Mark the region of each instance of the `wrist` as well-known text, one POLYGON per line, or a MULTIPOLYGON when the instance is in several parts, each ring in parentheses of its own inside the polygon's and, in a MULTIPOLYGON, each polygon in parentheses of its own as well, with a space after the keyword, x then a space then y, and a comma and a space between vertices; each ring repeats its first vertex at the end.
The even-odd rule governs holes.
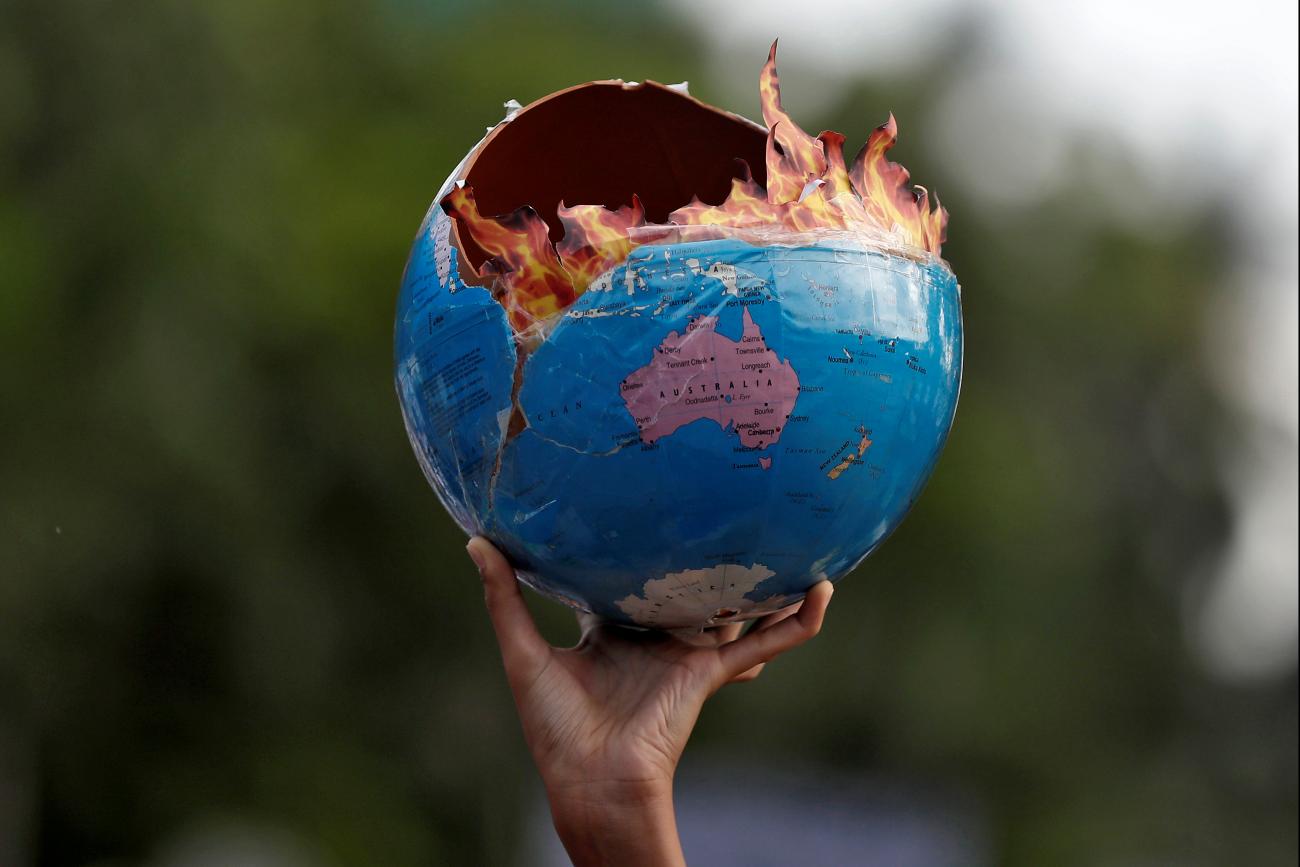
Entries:
POLYGON ((555 829, 576 867, 596 867, 601 864, 631 867, 678 867, 685 864, 677 834, 672 798, 672 781, 666 780, 608 783, 584 782, 546 787, 555 829))

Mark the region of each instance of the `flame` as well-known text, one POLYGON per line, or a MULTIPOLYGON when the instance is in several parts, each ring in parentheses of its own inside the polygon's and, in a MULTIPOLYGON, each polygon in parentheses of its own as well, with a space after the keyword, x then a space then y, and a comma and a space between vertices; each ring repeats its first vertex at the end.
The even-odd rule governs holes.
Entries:
POLYGON ((639 198, 634 195, 631 206, 623 206, 612 212, 601 205, 580 205, 569 208, 561 202, 556 213, 565 230, 564 237, 557 247, 560 260, 571 279, 575 296, 582 293, 597 276, 626 259, 636 244, 628 235, 631 229, 645 225, 644 210, 639 198))
POLYGON ((910 243, 937 255, 946 236, 947 213, 935 197, 936 207, 932 212, 928 205, 928 192, 921 186, 913 192, 907 189, 910 178, 908 171, 900 165, 888 161, 885 155, 897 142, 897 124, 891 112, 887 122, 874 130, 857 156, 850 171, 850 181, 864 203, 873 224, 887 230, 901 230, 910 243))
POLYGON ((487 218, 480 213, 471 186, 459 185, 440 202, 444 211, 466 228, 473 240, 491 257, 480 270, 480 276, 497 275, 502 301, 516 330, 522 330, 536 321, 568 307, 578 296, 550 238, 548 226, 531 206, 524 206, 507 215, 487 218))
POLYGON ((676 210, 669 215, 670 222, 679 225, 722 226, 741 227, 768 225, 779 219, 779 209, 770 206, 765 189, 753 180, 751 169, 746 161, 737 159, 740 176, 733 178, 730 192, 723 205, 712 206, 702 203, 697 197, 693 197, 691 203, 676 210))
MULTIPOLYGON (((782 107, 774 41, 760 76, 759 87, 763 118, 768 127, 766 153, 767 187, 758 184, 743 159, 726 200, 721 205, 708 205, 696 198, 669 214, 670 229, 683 226, 700 227, 690 238, 724 237, 738 230, 774 227, 800 233, 821 230, 892 234, 912 246, 938 256, 945 238, 948 215, 935 195, 932 209, 925 187, 911 187, 908 171, 885 156, 897 141, 897 126, 893 115, 872 133, 850 167, 845 161, 842 134, 826 130, 814 138, 797 125, 782 107)), ((517 332, 571 305, 596 277, 623 261, 638 244, 650 241, 655 234, 636 231, 647 225, 641 201, 634 196, 631 205, 612 210, 596 205, 559 206, 557 216, 566 232, 557 246, 549 240, 547 223, 528 205, 505 216, 486 217, 479 212, 470 187, 461 184, 442 200, 442 206, 490 257, 480 270, 480 276, 496 275, 498 293, 517 332)))
POLYGON ((769 53, 769 57, 760 74, 759 88, 763 119, 769 130, 767 149, 768 186, 767 199, 774 205, 798 200, 809 182, 822 177, 826 170, 826 158, 821 141, 805 133, 783 109, 780 94, 780 85, 775 63, 777 44, 774 40, 769 53))

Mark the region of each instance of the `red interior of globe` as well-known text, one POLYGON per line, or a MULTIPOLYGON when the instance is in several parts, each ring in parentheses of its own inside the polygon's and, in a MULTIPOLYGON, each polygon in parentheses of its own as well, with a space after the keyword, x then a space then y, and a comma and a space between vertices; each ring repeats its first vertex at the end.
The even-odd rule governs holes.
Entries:
MULTIPOLYGON (((540 100, 491 132, 471 162, 465 178, 483 214, 508 214, 525 205, 532 206, 547 223, 551 240, 558 243, 565 233, 556 213, 560 203, 600 205, 610 209, 630 205, 638 196, 648 223, 667 223, 671 213, 696 197, 711 205, 721 205, 731 191, 731 181, 743 172, 736 160, 745 160, 759 185, 765 183, 766 129, 704 104, 687 95, 653 82, 628 87, 621 82, 596 82, 573 87, 540 100)), ((456 240, 476 272, 489 256, 459 225, 456 240)))

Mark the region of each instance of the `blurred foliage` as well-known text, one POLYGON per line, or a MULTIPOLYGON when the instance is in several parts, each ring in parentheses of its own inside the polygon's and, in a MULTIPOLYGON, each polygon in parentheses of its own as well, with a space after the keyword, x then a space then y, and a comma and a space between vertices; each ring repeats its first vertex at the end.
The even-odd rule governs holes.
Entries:
MULTIPOLYGON (((219 4, 10 0, 0 13, 0 363, 3 523, 0 541, 0 829, 0 861, 53 865, 143 863, 190 829, 229 825, 283 829, 324 864, 501 864, 511 860, 533 778, 460 536, 421 477, 405 438, 391 384, 391 315, 406 249, 433 192, 509 97, 527 100, 590 78, 690 80, 696 95, 711 100, 707 46, 655 5, 497 2, 367 4, 236 0, 219 4)), ((968 356, 958 423, 934 481, 903 529, 842 588, 823 636, 749 688, 724 691, 707 709, 689 755, 780 756, 924 781, 970 796, 988 825, 998 864, 1293 864, 1296 852, 1296 682, 1230 687, 1207 680, 1191 657, 1180 611, 1229 527, 1216 444, 1234 424, 1206 384, 1200 322, 1225 262, 1226 216, 1210 214, 1169 235, 1139 236, 1095 204, 1084 151, 1064 192, 1014 214, 975 199, 917 156, 942 70, 927 78, 862 83, 806 127, 861 135, 891 107, 906 133, 899 157, 941 191, 955 218, 947 253, 964 285, 968 356)), ((573 635, 559 605, 533 606, 556 641, 573 635)))

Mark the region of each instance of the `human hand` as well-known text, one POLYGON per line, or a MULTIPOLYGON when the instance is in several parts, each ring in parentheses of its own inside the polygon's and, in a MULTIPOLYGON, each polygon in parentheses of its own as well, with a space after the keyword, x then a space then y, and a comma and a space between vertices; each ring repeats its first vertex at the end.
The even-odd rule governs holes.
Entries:
POLYGON ((604 622, 592 615, 579 614, 582 637, 574 648, 553 648, 540 635, 525 605, 512 566, 487 540, 476 536, 467 547, 483 578, 487 606, 528 745, 544 782, 557 831, 575 865, 684 865, 673 816, 672 782, 677 764, 705 700, 727 683, 754 679, 769 660, 817 635, 834 588, 827 580, 814 585, 801 603, 763 617, 742 637, 742 624, 729 624, 706 631, 690 642, 664 632, 634 630, 604 622))

